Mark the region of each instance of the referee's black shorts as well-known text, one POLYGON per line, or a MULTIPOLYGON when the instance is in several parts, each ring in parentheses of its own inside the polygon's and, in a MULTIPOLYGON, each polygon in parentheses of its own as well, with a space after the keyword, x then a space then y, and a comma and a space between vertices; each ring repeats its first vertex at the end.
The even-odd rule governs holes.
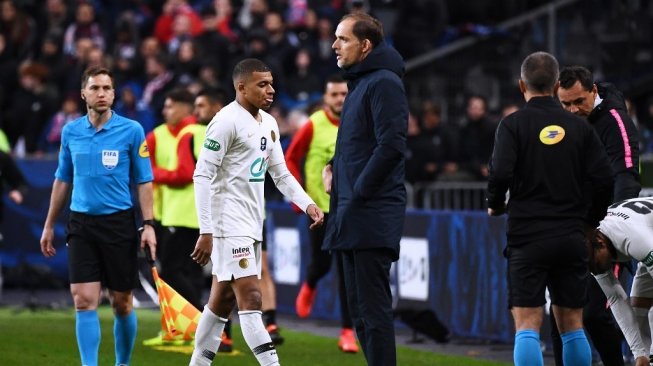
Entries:
POLYGON ((578 232, 567 235, 543 239, 537 239, 516 245, 509 242, 506 254, 508 263, 509 307, 538 307, 545 304, 545 287, 549 287, 552 304, 570 308, 581 308, 587 303, 587 287, 589 278, 588 263, 588 257, 582 232, 578 232))
POLYGON ((67 237, 69 272, 70 283, 102 282, 108 289, 122 292, 131 290, 137 287, 138 279, 137 255, 139 246, 137 229, 133 210, 131 209, 107 215, 88 215, 71 211, 67 228, 67 237))

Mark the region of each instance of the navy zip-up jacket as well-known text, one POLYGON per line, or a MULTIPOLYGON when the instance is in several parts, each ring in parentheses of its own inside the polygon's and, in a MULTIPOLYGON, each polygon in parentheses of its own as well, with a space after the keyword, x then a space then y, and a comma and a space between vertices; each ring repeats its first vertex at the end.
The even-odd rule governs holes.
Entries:
POLYGON ((365 59, 347 69, 344 76, 348 83, 349 92, 344 103, 333 162, 333 172, 330 213, 323 245, 323 250, 354 250, 378 248, 388 248, 394 250, 396 260, 399 255, 399 246, 405 218, 406 194, 404 183, 407 122, 408 118, 408 104, 401 78, 404 72, 404 63, 398 52, 383 42, 376 46, 365 59))

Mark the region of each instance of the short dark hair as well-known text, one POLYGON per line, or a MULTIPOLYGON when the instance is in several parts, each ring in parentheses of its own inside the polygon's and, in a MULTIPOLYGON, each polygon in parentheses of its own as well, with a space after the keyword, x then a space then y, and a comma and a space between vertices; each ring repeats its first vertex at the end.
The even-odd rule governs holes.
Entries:
POLYGON ((352 29, 354 36, 360 40, 368 39, 372 44, 373 47, 375 47, 384 40, 383 26, 379 20, 366 13, 351 13, 342 17, 341 22, 348 19, 353 19, 355 22, 352 29))
POLYGON ((114 81, 113 79, 113 75, 109 69, 99 66, 91 66, 86 69, 83 73, 82 77, 81 84, 82 89, 85 88, 89 78, 94 77, 98 75, 107 75, 111 80, 112 86, 114 81))
POLYGON ((209 100, 212 105, 218 103, 223 106, 227 104, 227 95, 226 91, 222 88, 217 87, 215 88, 209 88, 203 89, 198 92, 197 97, 204 96, 209 100))
POLYGON ((534 92, 545 93, 552 93, 556 83, 558 81, 559 67, 557 60, 553 55, 545 52, 535 52, 526 57, 522 63, 521 68, 521 78, 526 85, 527 89, 534 92))
POLYGON ((343 83, 347 82, 343 77, 341 74, 332 74, 326 79, 326 83, 343 83))
POLYGON ((580 82, 581 86, 587 91, 592 90, 594 83, 592 72, 588 69, 582 66, 574 65, 572 66, 567 66, 561 69, 559 79, 560 83, 560 87, 567 89, 571 88, 577 81, 580 82))
POLYGON ((255 72, 271 72, 271 70, 265 63, 258 59, 252 58, 248 58, 237 63, 233 71, 232 78, 234 82, 243 77, 248 76, 255 72))
POLYGON ((194 97, 192 93, 186 88, 179 87, 171 90, 166 94, 166 99, 169 99, 175 102, 186 104, 192 106, 194 102, 194 97))

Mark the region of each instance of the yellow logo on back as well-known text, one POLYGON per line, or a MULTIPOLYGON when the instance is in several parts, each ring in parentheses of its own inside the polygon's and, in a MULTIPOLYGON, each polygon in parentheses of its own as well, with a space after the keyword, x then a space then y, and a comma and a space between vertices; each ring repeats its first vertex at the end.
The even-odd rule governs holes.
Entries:
POLYGON ((563 140, 565 134, 565 130, 561 127, 557 125, 550 125, 540 130, 539 138, 542 143, 546 145, 551 145, 556 144, 563 140))
POLYGON ((145 158, 149 157, 150 156, 148 147, 146 141, 143 141, 143 142, 139 148, 139 156, 145 158))

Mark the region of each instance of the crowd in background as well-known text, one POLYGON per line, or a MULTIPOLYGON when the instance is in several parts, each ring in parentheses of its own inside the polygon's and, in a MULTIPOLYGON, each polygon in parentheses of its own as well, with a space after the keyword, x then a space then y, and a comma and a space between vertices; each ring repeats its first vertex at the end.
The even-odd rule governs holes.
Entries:
MULTIPOLYGON (((334 28, 341 16, 351 11, 368 11, 385 23, 387 38, 407 60, 450 42, 462 33, 483 35, 494 31, 481 24, 493 24, 541 5, 543 1, 500 1, 490 7, 482 1, 465 2, 464 10, 456 1, 442 0, 398 1, 392 0, 10 0, 1 0, 0 8, 0 124, 16 156, 53 157, 59 149, 61 127, 84 113, 79 82, 82 71, 93 64, 107 66, 114 72, 116 91, 115 112, 141 122, 146 133, 163 122, 162 109, 166 93, 174 87, 183 86, 195 93, 207 87, 220 88, 232 96, 231 71, 236 62, 247 57, 259 58, 272 67, 276 92, 275 102, 270 111, 277 119, 285 148, 294 133, 320 103, 325 78, 339 71, 332 48, 334 28)), ((461 116, 441 107, 448 95, 410 96, 412 109, 408 141, 407 182, 485 180, 495 129, 502 116, 522 105, 522 100, 505 98, 498 103, 480 87, 481 74, 465 96, 461 116), (476 86, 478 94, 468 92, 476 86)), ((648 129, 642 127, 643 153, 653 151, 653 140, 648 129)), ((653 120, 652 102, 638 110, 645 120, 653 120)))

